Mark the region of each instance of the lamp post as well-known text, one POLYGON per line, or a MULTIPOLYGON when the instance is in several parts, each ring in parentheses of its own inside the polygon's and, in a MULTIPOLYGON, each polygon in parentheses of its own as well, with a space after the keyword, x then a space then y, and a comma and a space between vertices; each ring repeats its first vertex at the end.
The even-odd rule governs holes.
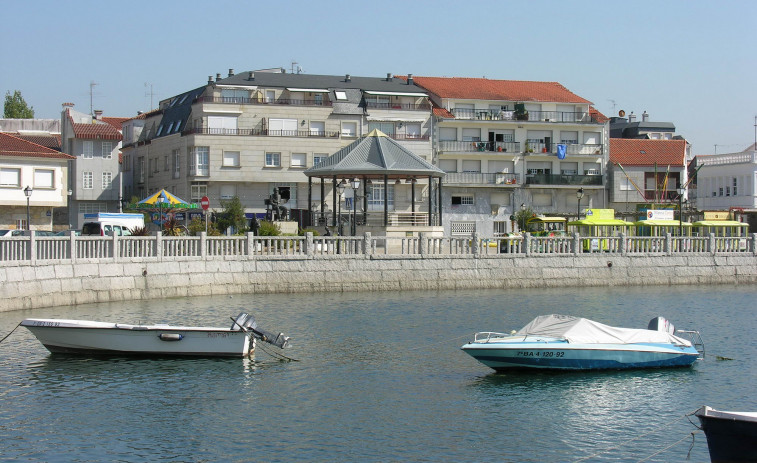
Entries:
POLYGON ((164 227, 164 222, 162 210, 165 199, 161 195, 158 199, 159 209, 159 226, 161 231, 161 233, 164 227))
POLYGON ((685 192, 685 188, 682 186, 677 189, 677 190, 679 197, 679 237, 683 236, 682 231, 683 210, 682 208, 683 200, 683 196, 685 192))
POLYGON ((580 220, 580 204, 581 200, 584 196, 584 192, 583 188, 579 188, 577 191, 576 196, 578 201, 577 210, 577 220, 580 220))
POLYGON ((338 199, 337 197, 338 211, 337 217, 338 221, 338 227, 337 232, 339 236, 343 235, 343 226, 341 218, 341 205, 342 195, 346 187, 346 183, 344 179, 337 185, 338 199))
POLYGON ((521 233, 525 233, 525 225, 526 219, 525 215, 526 207, 525 203, 522 203, 520 207, 521 211, 521 218, 522 222, 521 229, 521 233))
POLYGON ((353 210, 351 228, 351 236, 356 236, 356 209, 357 195, 358 189, 360 185, 360 180, 356 178, 352 179, 351 184, 353 191, 353 210))
POLYGON ((33 189, 29 186, 25 186, 27 187, 23 190, 27 200, 27 225, 26 229, 30 231, 30 197, 32 193, 33 189))

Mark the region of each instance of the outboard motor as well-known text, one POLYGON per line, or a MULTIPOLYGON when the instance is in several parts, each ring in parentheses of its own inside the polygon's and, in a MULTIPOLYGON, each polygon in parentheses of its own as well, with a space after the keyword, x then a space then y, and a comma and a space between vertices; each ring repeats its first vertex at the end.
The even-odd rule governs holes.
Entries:
POLYGON ((273 345, 282 349, 288 346, 288 342, 290 338, 280 333, 276 335, 256 326, 257 324, 253 316, 246 313, 240 313, 234 320, 231 329, 233 331, 237 331, 241 330, 252 333, 255 338, 273 345))
POLYGON ((654 331, 661 331, 673 335, 675 334, 675 328, 673 324, 669 322, 666 318, 660 316, 654 318, 649 322, 648 329, 654 331))
POLYGON ((245 324, 251 317, 254 324, 254 318, 248 314, 242 312, 235 318, 230 329, 232 331, 238 331, 242 330, 245 324))

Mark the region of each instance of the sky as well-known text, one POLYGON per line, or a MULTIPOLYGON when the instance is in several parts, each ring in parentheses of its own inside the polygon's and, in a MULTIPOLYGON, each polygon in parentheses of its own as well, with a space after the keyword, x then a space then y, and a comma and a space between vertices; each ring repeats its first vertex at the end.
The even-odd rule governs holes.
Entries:
POLYGON ((132 117, 157 106, 159 101, 206 84, 208 76, 275 67, 291 70, 295 61, 304 73, 385 77, 387 73, 419 76, 484 77, 492 79, 558 82, 587 100, 606 116, 648 112, 651 121, 673 122, 677 133, 691 142, 693 154, 718 154, 742 151, 757 139, 757 61, 754 34, 757 17, 757 0, 664 0, 604 1, 526 0, 510 1, 446 0, 318 1, 134 0, 129 2, 74 0, 2 0, 3 38, 0 42, 0 92, 19 90, 38 118, 59 118, 63 102, 73 102, 77 111, 103 110, 105 116, 132 117))

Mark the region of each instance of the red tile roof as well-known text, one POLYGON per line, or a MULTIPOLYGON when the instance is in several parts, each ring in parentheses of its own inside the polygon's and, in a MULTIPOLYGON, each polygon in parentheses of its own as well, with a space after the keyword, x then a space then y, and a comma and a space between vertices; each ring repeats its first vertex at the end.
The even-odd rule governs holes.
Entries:
POLYGON ((125 117, 102 117, 102 121, 109 124, 115 128, 119 131, 123 130, 122 129, 122 123, 130 119, 131 118, 125 117))
MULTIPOLYGON (((420 77, 414 76, 413 80, 415 84, 443 98, 486 100, 525 102, 533 101, 538 102, 549 102, 591 104, 591 102, 573 93, 557 82, 546 82, 524 81, 496 80, 481 78, 447 77, 420 77)), ((406 75, 397 77, 406 79, 406 75)))
MULTIPOLYGON (((117 129, 110 123, 93 119, 91 123, 75 123, 68 109, 67 110, 67 116, 71 124, 76 138, 87 139, 123 140, 122 139, 120 123, 117 129)), ((122 119, 120 118, 102 118, 105 119, 122 119)))
POLYGON ((590 116, 591 116, 593 120, 597 121, 599 123, 604 123, 610 120, 609 119, 609 118, 600 112, 595 108, 592 105, 589 109, 590 116))
POLYGON ((69 159, 75 159, 75 157, 60 152, 53 149, 30 142, 9 134, 4 133, 0 133, 0 156, 38 157, 42 158, 69 159))
POLYGON ((438 107, 433 107, 433 115, 444 118, 447 118, 454 119, 454 115, 451 112, 444 108, 438 107))
POLYGON ((38 135, 20 134, 16 132, 9 132, 9 134, 20 139, 53 149, 60 151, 61 149, 61 138, 59 134, 42 135, 38 135))
POLYGON ((619 163, 624 166, 652 166, 656 164, 660 166, 683 167, 685 162, 686 148, 686 140, 666 140, 632 139, 610 138, 610 161, 613 165, 619 163))

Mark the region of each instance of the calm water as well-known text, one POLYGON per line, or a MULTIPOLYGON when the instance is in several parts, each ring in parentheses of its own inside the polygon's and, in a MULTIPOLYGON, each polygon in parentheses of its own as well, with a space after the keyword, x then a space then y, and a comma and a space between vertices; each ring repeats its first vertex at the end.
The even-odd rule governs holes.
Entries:
MULTIPOLYGON (((58 317, 130 322, 171 323, 226 326, 242 307, 254 313, 261 327, 293 336, 294 346, 286 352, 298 362, 281 362, 258 350, 253 360, 105 360, 52 357, 26 329, 20 327, 0 345, 0 461, 493 461, 614 461, 686 461, 694 428, 683 416, 704 404, 723 409, 757 410, 754 391, 757 380, 757 288, 718 286, 485 291, 366 293, 213 297, 118 303, 0 313, 0 338, 25 317, 58 317), (476 330, 516 330, 537 315, 552 313, 574 314, 617 326, 644 327, 653 316, 665 315, 679 327, 701 330, 709 356, 690 369, 586 373, 496 374, 458 349, 476 330), (715 355, 734 358, 730 361, 717 361, 715 355)), ((690 462, 709 461, 704 434, 697 432, 690 462)))

